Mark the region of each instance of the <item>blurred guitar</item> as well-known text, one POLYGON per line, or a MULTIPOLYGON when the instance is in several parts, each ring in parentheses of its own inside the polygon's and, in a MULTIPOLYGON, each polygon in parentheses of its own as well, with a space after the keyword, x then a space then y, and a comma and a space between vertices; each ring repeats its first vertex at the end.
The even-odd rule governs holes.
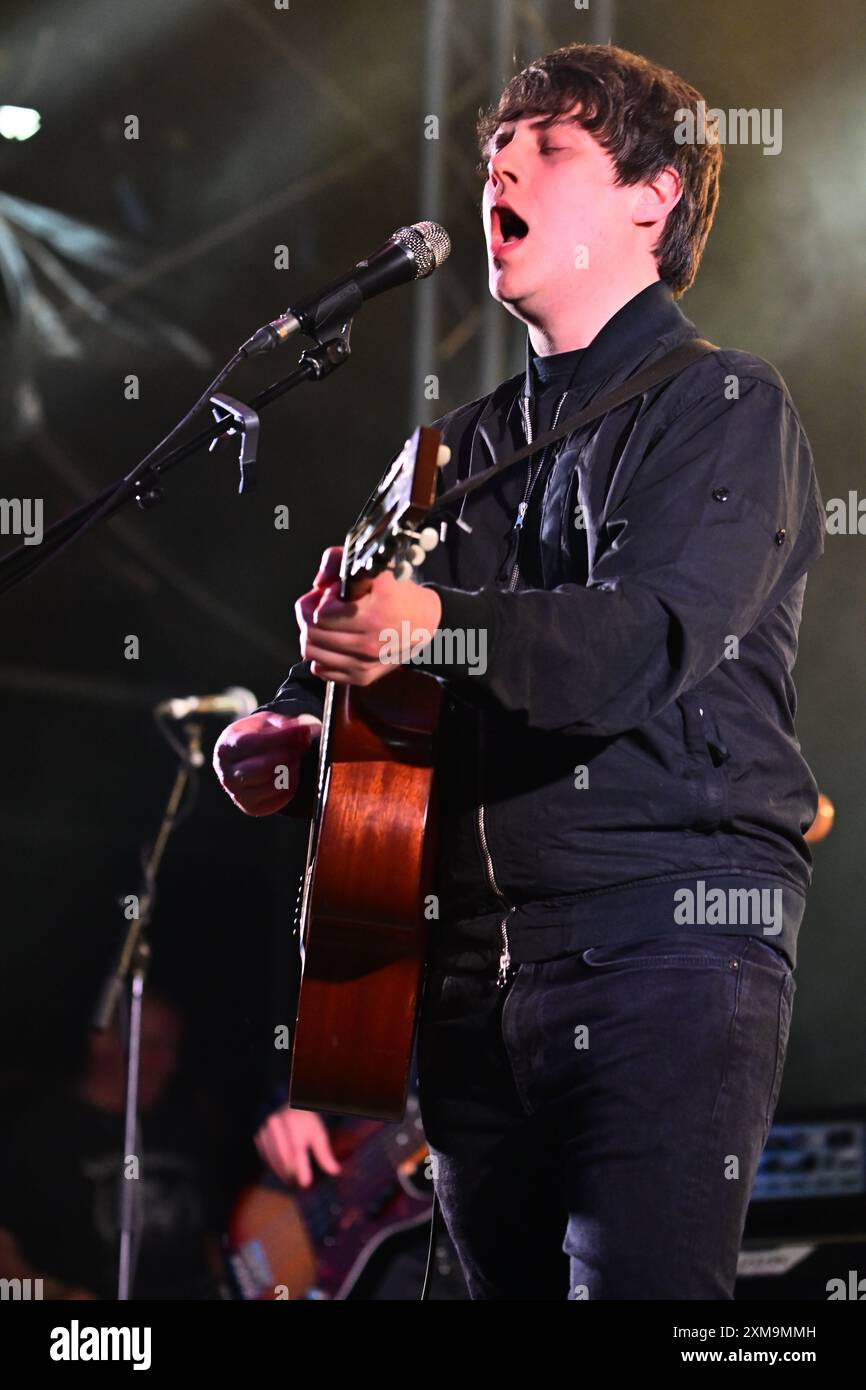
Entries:
POLYGON ((415 1096, 409 1098, 404 1124, 398 1127, 359 1119, 344 1120, 331 1131, 331 1143, 343 1170, 338 1175, 318 1174, 310 1189, 288 1188, 274 1179, 245 1190, 238 1199, 228 1226, 229 1262, 241 1298, 259 1300, 319 1298, 343 1300, 352 1296, 374 1262, 385 1261, 399 1236, 429 1222, 434 1191, 426 1169, 427 1149, 415 1096))

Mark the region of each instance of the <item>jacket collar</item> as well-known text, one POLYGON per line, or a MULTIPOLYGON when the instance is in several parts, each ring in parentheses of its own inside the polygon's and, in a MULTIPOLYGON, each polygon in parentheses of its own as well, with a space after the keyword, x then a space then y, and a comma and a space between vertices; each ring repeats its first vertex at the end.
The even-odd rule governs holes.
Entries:
MULTIPOLYGON (((621 368, 623 381, 632 373, 634 367, 648 355, 659 341, 680 329, 696 330, 675 303, 670 286, 663 281, 656 281, 633 297, 607 321, 586 349, 575 374, 572 390, 582 392, 586 386, 608 380, 621 368)), ((525 350, 524 395, 533 396, 532 349, 527 333, 525 350)))
MULTIPOLYGON (((656 281, 633 297, 607 322, 588 346, 580 362, 570 391, 571 403, 578 408, 595 396, 602 385, 612 387, 627 379, 646 360, 697 334, 696 326, 679 310, 668 283, 656 281)), ((520 394, 532 397, 533 380, 531 366, 532 352, 527 334, 524 373, 506 381, 489 396, 477 422, 477 428, 494 460, 509 446, 519 447, 523 440, 523 429, 519 405, 520 394)))

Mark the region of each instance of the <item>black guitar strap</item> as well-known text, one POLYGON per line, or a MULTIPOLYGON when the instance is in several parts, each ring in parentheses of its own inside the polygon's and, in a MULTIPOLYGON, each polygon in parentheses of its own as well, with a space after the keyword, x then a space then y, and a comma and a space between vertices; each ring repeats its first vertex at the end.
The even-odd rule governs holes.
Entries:
POLYGON ((717 346, 702 338, 693 338, 675 348, 601 398, 591 403, 575 415, 542 434, 530 444, 479 474, 449 489, 436 498, 433 505, 435 511, 448 507, 507 469, 558 440, 654 387, 674 377, 709 353, 719 350, 717 346))

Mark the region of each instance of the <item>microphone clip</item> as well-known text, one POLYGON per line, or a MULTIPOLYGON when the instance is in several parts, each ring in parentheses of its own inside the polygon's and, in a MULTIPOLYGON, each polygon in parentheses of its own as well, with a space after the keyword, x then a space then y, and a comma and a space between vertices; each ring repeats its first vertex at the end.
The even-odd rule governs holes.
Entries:
POLYGON ((254 490, 257 479, 256 465, 260 425, 259 415, 253 408, 223 392, 210 396, 210 403, 214 408, 212 413, 217 424, 227 423, 229 419, 236 421, 234 425, 213 439, 209 447, 210 453, 225 440, 236 434, 241 434, 239 453, 240 479, 239 494, 254 490), (220 410, 228 412, 221 416, 220 410))
POLYGON ((350 317, 342 322, 341 326, 333 336, 322 338, 320 333, 312 336, 316 346, 304 350, 299 359, 299 365, 308 365, 310 369, 310 377, 319 381, 345 362, 351 354, 351 345, 350 341, 354 318, 350 317))
MULTIPOLYGON (((209 397, 214 419, 218 426, 225 424, 229 427, 214 437, 209 446, 210 452, 236 434, 241 435, 239 453, 240 477, 239 493, 243 494, 255 490, 257 479, 257 457, 260 428, 259 414, 250 406, 226 393, 216 393, 209 397)), ((316 346, 305 350, 300 356, 298 366, 303 369, 308 379, 321 380, 346 361, 351 353, 350 337, 353 320, 348 318, 334 335, 322 341, 315 339, 316 346)))

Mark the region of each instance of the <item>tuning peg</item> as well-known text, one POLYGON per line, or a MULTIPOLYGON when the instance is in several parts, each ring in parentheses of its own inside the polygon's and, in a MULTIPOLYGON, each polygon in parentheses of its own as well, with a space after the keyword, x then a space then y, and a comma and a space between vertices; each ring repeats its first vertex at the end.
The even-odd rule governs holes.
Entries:
POLYGON ((418 544, 414 544, 409 548, 408 557, 411 562, 412 566, 416 568, 421 566, 426 558, 426 551, 418 544))
POLYGON ((436 548, 440 539, 438 530, 432 526, 428 526, 423 529, 418 537, 418 543, 425 552, 429 552, 436 548))
POLYGON ((449 446, 440 443, 437 450, 437 457, 436 464, 437 468, 445 466, 449 461, 451 457, 451 450, 449 446))

